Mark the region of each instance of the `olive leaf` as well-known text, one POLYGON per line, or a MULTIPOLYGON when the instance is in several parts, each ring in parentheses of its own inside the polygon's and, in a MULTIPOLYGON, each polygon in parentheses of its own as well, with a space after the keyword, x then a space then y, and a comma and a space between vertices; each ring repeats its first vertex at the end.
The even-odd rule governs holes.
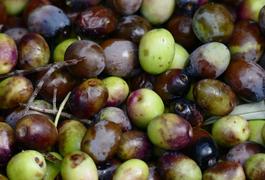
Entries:
MULTIPOLYGON (((234 110, 228 115, 236 115, 241 116, 247 120, 260 119, 265 119, 265 101, 261 101, 259 102, 251 103, 241 104, 235 107, 234 110)), ((205 120, 204 125, 208 125, 212 124, 221 117, 219 116, 213 116, 205 120)))

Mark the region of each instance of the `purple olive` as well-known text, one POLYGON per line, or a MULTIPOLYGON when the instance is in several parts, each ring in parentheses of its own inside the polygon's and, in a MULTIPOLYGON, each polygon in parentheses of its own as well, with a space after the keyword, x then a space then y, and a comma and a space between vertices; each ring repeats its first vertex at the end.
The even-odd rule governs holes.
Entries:
POLYGON ((15 135, 14 131, 7 123, 1 122, 0 123, 0 158, 0 167, 6 164, 12 156, 14 152, 15 142, 15 135))

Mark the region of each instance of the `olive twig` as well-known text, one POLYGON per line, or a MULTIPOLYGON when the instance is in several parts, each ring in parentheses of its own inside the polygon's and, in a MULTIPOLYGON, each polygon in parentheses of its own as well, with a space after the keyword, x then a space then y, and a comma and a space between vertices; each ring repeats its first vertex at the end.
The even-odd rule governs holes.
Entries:
POLYGON ((53 92, 53 100, 52 103, 54 112, 55 111, 57 110, 56 102, 57 100, 57 88, 55 88, 53 92))
POLYGON ((66 96, 62 102, 59 107, 58 113, 56 114, 55 121, 54 120, 55 127, 57 127, 59 120, 60 117, 63 109, 64 109, 65 105, 68 100, 70 96, 71 92, 69 92, 66 96))

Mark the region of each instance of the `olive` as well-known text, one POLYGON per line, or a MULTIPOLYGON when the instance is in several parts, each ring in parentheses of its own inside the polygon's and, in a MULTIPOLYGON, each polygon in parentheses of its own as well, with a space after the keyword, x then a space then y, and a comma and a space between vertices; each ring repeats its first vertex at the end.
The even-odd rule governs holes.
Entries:
POLYGON ((166 113, 156 117, 148 124, 147 130, 148 136, 151 142, 155 145, 164 149, 171 150, 176 150, 181 149, 185 147, 191 142, 192 135, 192 128, 189 122, 177 115, 172 113, 166 113))
POLYGON ((220 76, 227 68, 230 62, 230 52, 228 48, 223 44, 218 42, 210 42, 212 43, 207 43, 202 45, 198 47, 193 51, 189 57, 189 63, 186 67, 184 71, 185 72, 190 76, 192 77, 205 78, 209 78, 214 79, 220 76))
POLYGON ((258 22, 259 15, 261 10, 265 4, 265 1, 263 0, 244 0, 240 5, 238 12, 238 17, 241 19, 248 19, 253 20, 257 22, 258 22))
POLYGON ((64 57, 65 61, 73 59, 82 58, 83 60, 75 65, 72 66, 68 68, 71 73, 75 76, 83 78, 90 78, 98 76, 104 69, 105 67, 105 56, 102 48, 96 43, 92 41, 88 40, 79 40, 70 45, 66 50, 64 57))
POLYGON ((248 141, 237 145, 231 148, 226 155, 226 160, 235 162, 239 163, 243 166, 247 159, 254 155, 255 154, 259 153, 263 153, 265 152, 265 148, 261 145, 254 142, 248 141))
POLYGON ((257 180, 261 179, 260 180, 265 178, 265 173, 264 175, 265 167, 265 154, 263 153, 258 153, 253 155, 249 158, 248 158, 244 165, 245 172, 248 179, 254 180, 258 179, 257 180))
POLYGON ((111 159, 113 160, 110 160, 104 163, 97 166, 99 178, 99 180, 107 180, 112 179, 113 176, 117 168, 120 166, 121 162, 115 159, 111 159))
POLYGON ((169 107, 170 111, 170 112, 175 113, 182 117, 186 120, 194 127, 198 127, 202 126, 204 119, 202 111, 195 102, 182 98, 178 99, 177 99, 172 102, 169 107))
POLYGON ((140 16, 136 15, 128 15, 130 16, 125 16, 120 19, 117 26, 115 35, 119 38, 126 39, 138 44, 139 43, 142 36, 151 29, 151 24, 144 18, 140 16))
POLYGON ((239 116, 228 115, 223 117, 219 119, 213 124, 212 129, 212 135, 215 141, 220 145, 224 147, 230 147, 241 143, 244 142, 248 139, 250 132, 247 120, 246 121, 243 117, 239 116))
POLYGON ((92 6, 99 4, 102 1, 100 0, 65 0, 65 4, 71 8, 71 10, 78 11, 84 10, 89 7, 92 6))
POLYGON ((255 119, 257 120, 254 120, 248 121, 250 131, 250 135, 248 140, 251 141, 258 143, 262 145, 264 145, 263 138, 263 128, 265 124, 265 122, 262 118, 262 120, 255 119))
POLYGON ((93 6, 82 12, 77 16, 75 20, 76 30, 79 34, 87 36, 95 36, 99 37, 107 35, 111 33, 116 30, 115 29, 117 24, 117 19, 113 11, 109 8, 102 6, 93 6))
POLYGON ((15 144, 15 134, 13 129, 7 123, 1 122, 0 123, 0 140, 1 138, 0 145, 0 167, 6 164, 11 158, 14 152, 15 144))
POLYGON ((46 154, 45 153, 46 163, 46 170, 43 180, 53 180, 60 174, 61 166, 60 162, 61 162, 63 158, 62 159, 61 155, 55 152, 50 152, 46 154))
POLYGON ((77 41, 77 39, 71 38, 72 39, 67 39, 59 43, 55 48, 53 53, 53 57, 55 62, 61 61, 65 61, 64 60, 65 53, 68 47, 76 41, 77 41))
POLYGON ((67 154, 64 158, 61 165, 61 173, 63 180, 83 179, 96 180, 98 180, 97 168, 91 157, 85 153, 80 151, 74 151, 74 152, 67 154))
POLYGON ((83 138, 85 134, 87 129, 86 128, 81 122, 74 120, 65 120, 58 130, 58 147, 60 154, 64 156, 69 153, 76 151, 81 150, 81 143, 83 138))
POLYGON ((12 159, 8 162, 7 169, 7 173, 8 179, 13 180, 23 180, 27 179, 42 180, 44 177, 47 167, 46 162, 42 154, 37 151, 33 150, 27 150, 19 153, 12 157, 12 159))
POLYGON ((143 88, 145 88, 153 90, 154 88, 155 76, 152 75, 144 72, 141 72, 141 73, 129 79, 129 85, 131 90, 135 90, 143 88))
POLYGON ((17 107, 20 103, 26 103, 29 99, 32 94, 33 90, 33 86, 30 80, 22 76, 12 76, 1 81, 0 84, 0 109, 4 109, 13 108, 17 107))
POLYGON ((9 35, 16 43, 18 45, 23 36, 27 34, 28 32, 29 31, 25 28, 20 27, 16 27, 14 28, 10 28, 5 31, 5 34, 9 35))
POLYGON ((206 180, 221 180, 225 179, 234 180, 244 180, 246 179, 245 174, 243 168, 239 163, 227 161, 217 163, 214 167, 208 168, 203 174, 203 179, 206 180))
POLYGON ((120 141, 122 132, 120 126, 112 122, 108 121, 99 121, 99 122, 89 128, 88 129, 84 137, 83 138, 81 145, 81 150, 85 152, 93 158, 93 160, 97 163, 103 162, 113 157, 117 151, 118 150, 118 146, 120 141))
POLYGON ((188 92, 190 86, 190 82, 189 77, 185 74, 179 69, 170 69, 163 73, 158 76, 157 77, 155 81, 154 88, 155 92, 157 92, 160 97, 165 101, 169 101, 177 98, 182 97, 188 92))
POLYGON ((0 74, 5 74, 9 72, 14 68, 17 63, 18 55, 17 47, 15 41, 9 36, 5 34, 1 33, 0 34, 0 45, 1 43, 0 50, 0 74))
POLYGON ((2 0, 1 2, 4 6, 6 10, 6 12, 10 15, 17 15, 24 9, 28 2, 28 0, 2 0))
POLYGON ((176 179, 191 180, 201 180, 202 178, 202 173, 199 167, 196 163, 196 162, 191 159, 188 157, 182 154, 171 154, 170 153, 163 155, 159 160, 158 165, 160 172, 161 176, 167 180, 173 179, 178 180, 176 179))
POLYGON ((265 33, 265 4, 260 11, 259 16, 259 22, 258 20, 260 29, 264 35, 265 33))
POLYGON ((121 135, 121 139, 119 145, 119 147, 117 153, 118 157, 122 159, 122 160, 137 159, 141 159, 146 160, 150 157, 151 151, 151 144, 146 134, 140 131, 134 130, 125 132, 121 135))
POLYGON ((113 180, 125 180, 142 179, 147 179, 149 175, 149 170, 148 166, 144 161, 137 159, 130 159, 121 164, 116 170, 113 177, 113 180))
POLYGON ((133 14, 139 10, 142 4, 142 1, 144 0, 133 0, 135 1, 127 0, 111 0, 114 2, 112 2, 115 9, 117 11, 122 14, 127 15, 133 14))
POLYGON ((244 100, 246 101, 250 101, 254 102, 263 100, 265 97, 265 70, 257 64, 254 62, 248 62, 244 60, 239 59, 237 60, 232 60, 225 73, 225 82, 233 89, 236 94, 244 100))
POLYGON ((101 80, 96 78, 90 78, 82 83, 78 86, 74 88, 70 96, 69 101, 69 106, 72 113, 78 117, 83 118, 89 118, 97 113, 106 105, 108 96, 108 91, 107 89, 101 80))
POLYGON ((38 67, 43 66, 49 63, 50 57, 50 50, 48 45, 44 38, 39 34, 35 33, 29 33, 22 37, 20 41, 18 48, 19 56, 18 64, 19 68, 24 69, 32 69, 38 67))
POLYGON ((175 43, 175 52, 173 60, 169 68, 170 69, 184 69, 187 65, 189 60, 188 57, 189 59, 189 54, 186 49, 179 44, 175 43))
POLYGON ((181 11, 182 12, 188 15, 192 16, 197 9, 201 6, 207 3, 209 3, 209 0, 178 0, 177 2, 177 6, 181 11))
POLYGON ((222 82, 218 80, 208 79, 203 79, 196 83, 193 90, 193 93, 195 101, 202 109, 213 115, 219 116, 223 116, 228 114, 233 110, 236 105, 237 101, 236 95, 235 94, 229 86, 222 82))
POLYGON ((229 10, 224 6, 220 4, 214 3, 207 3, 199 8, 195 13, 193 17, 192 27, 193 27, 194 32, 199 40, 204 43, 209 42, 215 41, 220 42, 224 42, 228 41, 228 40, 232 34, 234 27, 233 17, 229 10))
POLYGON ((20 147, 20 148, 25 149, 32 149, 37 150, 43 152, 50 150, 55 144, 57 141, 58 136, 58 132, 52 121, 46 115, 36 114, 31 114, 25 116, 17 122, 15 130, 15 133, 16 141, 20 147))
POLYGON ((238 21, 235 25, 234 31, 229 41, 229 48, 231 53, 232 59, 242 59, 248 61, 258 61, 264 51, 265 43, 264 38, 261 33, 261 32, 257 23, 249 20, 240 20, 242 21, 238 21))

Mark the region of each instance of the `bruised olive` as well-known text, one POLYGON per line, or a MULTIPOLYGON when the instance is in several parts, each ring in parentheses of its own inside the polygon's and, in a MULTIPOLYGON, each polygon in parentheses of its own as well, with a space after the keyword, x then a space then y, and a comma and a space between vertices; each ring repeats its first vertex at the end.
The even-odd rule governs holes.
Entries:
POLYGON ((30 80, 22 76, 12 76, 1 81, 0 84, 0 109, 4 109, 13 108, 17 107, 20 103, 24 103, 28 101, 28 100, 32 94, 33 90, 33 86, 30 80))
POLYGON ((57 141, 58 136, 58 132, 52 121, 47 116, 39 114, 31 114, 25 116, 17 122, 16 126, 15 131, 16 140, 19 145, 21 148, 30 149, 34 149, 40 151, 45 151, 49 150, 54 146, 57 141))
POLYGON ((88 36, 103 36, 107 35, 111 33, 115 30, 117 23, 117 19, 113 11, 110 9, 106 7, 102 6, 94 6, 80 13, 75 20, 75 23, 78 33, 88 36))
POLYGON ((254 101, 254 102, 263 100, 265 97, 265 70, 257 64, 254 62, 246 62, 248 61, 238 59, 231 62, 227 69, 225 73, 225 80, 229 86, 233 89, 238 96, 247 101, 254 101))
POLYGON ((212 135, 215 141, 220 145, 226 147, 230 147, 241 143, 247 140, 249 136, 250 132, 247 120, 240 116, 236 116, 230 115, 229 116, 225 116, 219 119, 213 124, 212 129, 212 135))
POLYGON ((209 78, 214 79, 220 76, 227 68, 230 62, 230 54, 229 50, 224 44, 216 42, 210 42, 212 43, 207 43, 200 46, 194 50, 191 54, 189 58, 189 64, 186 66, 185 71, 189 76, 203 78, 209 78))
POLYGON ((261 33, 261 32, 257 23, 249 20, 240 20, 242 21, 238 21, 235 25, 234 31, 229 41, 229 48, 231 53, 232 59, 242 59, 248 61, 258 61, 262 54, 264 50, 265 44, 264 38, 261 33))
POLYGON ((246 179, 245 174, 243 168, 240 164, 235 162, 234 162, 225 161, 217 163, 214 167, 209 168, 203 173, 203 179, 206 180, 222 180, 226 179, 233 180, 244 180, 246 179))
POLYGON ((83 138, 81 145, 81 150, 85 152, 92 157, 92 158, 96 163, 101 162, 103 162, 113 157, 117 151, 121 136, 122 132, 120 126, 112 122, 108 121, 100 121, 88 129, 84 137, 83 138))
POLYGON ((146 134, 140 131, 134 130, 130 131, 128 131, 122 134, 121 139, 117 153, 118 157, 119 157, 123 160, 127 160, 135 158, 137 159, 141 159, 145 160, 148 159, 151 153, 151 143, 150 143, 146 134))
POLYGON ((199 8, 195 13, 193 17, 193 21, 192 24, 194 32, 200 41, 205 43, 206 42, 218 41, 219 42, 225 42, 229 39, 232 34, 234 27, 233 17, 232 15, 226 7, 220 4, 214 3, 207 3, 199 8))
POLYGON ((171 69, 161 74, 156 78, 154 86, 154 89, 163 100, 166 101, 172 100, 183 96, 187 93, 189 89, 190 83, 189 77, 185 74, 179 69, 171 69))
POLYGON ((0 158, 0 167, 6 164, 12 156, 14 152, 15 142, 15 136, 14 131, 7 123, 1 122, 0 123, 0 158))
POLYGON ((151 142, 155 145, 164 149, 171 150, 177 150, 186 147, 191 141, 192 135, 192 128, 189 122, 177 115, 172 113, 166 113, 154 118, 148 125, 147 130, 148 136, 151 142))
POLYGON ((100 111, 106 104, 107 103, 108 93, 107 88, 106 88, 101 80, 96 78, 92 78, 85 81, 78 86, 74 88, 70 96, 69 100, 69 104, 71 112, 78 117, 84 118, 88 118, 94 115, 100 111))
POLYGON ((66 50, 64 58, 65 61, 78 58, 82 58, 83 60, 75 65, 72 66, 68 68, 71 73, 75 76, 83 78, 90 78, 98 76, 104 69, 105 67, 105 58, 103 50, 98 44, 92 41, 88 40, 81 40, 75 42, 69 46, 66 50))
POLYGON ((175 99, 170 105, 170 111, 177 114, 182 117, 186 120, 190 122, 191 125, 197 127, 201 126, 204 120, 203 114, 202 113, 200 109, 196 103, 185 99, 175 99))
POLYGON ((260 153, 253 155, 249 158, 247 160, 244 165, 245 170, 247 178, 251 180, 261 180, 265 178, 265 154, 263 153, 260 153))
POLYGON ((235 94, 229 86, 222 82, 218 80, 208 79, 203 79, 205 80, 200 80, 195 86, 193 90, 193 93, 195 101, 200 107, 209 113, 213 115, 221 116, 226 115, 231 112, 234 108, 236 104, 237 100, 235 94))
POLYGON ((265 151, 264 147, 261 145, 254 142, 245 142, 240 144, 239 144, 231 148, 226 155, 226 160, 235 162, 239 163, 243 166, 247 159, 251 157, 253 155, 259 153, 264 153, 265 151))
POLYGON ((138 62, 137 51, 138 53, 137 47, 134 43, 128 40, 118 39, 107 39, 101 43, 101 45, 104 51, 106 58, 105 62, 106 64, 105 72, 110 75, 116 76, 123 77, 129 76, 136 67, 138 62))
POLYGON ((202 173, 199 167, 196 163, 195 161, 184 155, 180 154, 171 154, 170 153, 163 155, 159 160, 158 165, 160 172, 161 176, 167 180, 173 179, 178 180, 176 179, 191 180, 201 180, 202 178, 202 173))
POLYGON ((119 38, 130 40, 134 42, 135 43, 139 43, 142 36, 151 29, 151 24, 144 18, 140 16, 136 15, 132 15, 128 16, 125 16, 120 19, 117 26, 115 35, 119 38))

